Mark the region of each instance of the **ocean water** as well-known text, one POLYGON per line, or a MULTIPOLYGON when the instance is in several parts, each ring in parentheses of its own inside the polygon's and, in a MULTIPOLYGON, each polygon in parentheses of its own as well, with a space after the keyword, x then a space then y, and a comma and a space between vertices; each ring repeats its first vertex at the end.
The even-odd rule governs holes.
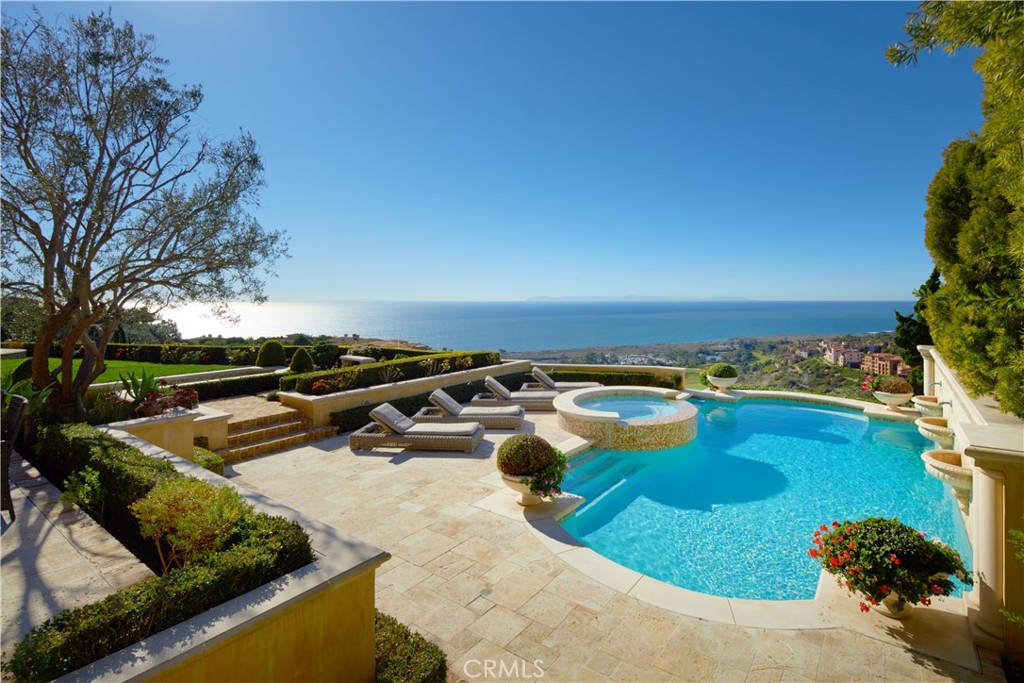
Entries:
POLYGON ((709 341, 740 337, 760 337, 780 335, 861 333, 891 330, 895 328, 895 309, 905 314, 913 310, 913 301, 826 302, 822 301, 624 301, 420 302, 270 302, 263 305, 237 304, 233 307, 239 319, 234 325, 208 316, 202 307, 191 305, 163 312, 164 317, 174 320, 185 338, 208 335, 253 337, 284 335, 297 332, 340 336, 353 333, 363 336, 423 343, 435 348, 523 351, 709 341))

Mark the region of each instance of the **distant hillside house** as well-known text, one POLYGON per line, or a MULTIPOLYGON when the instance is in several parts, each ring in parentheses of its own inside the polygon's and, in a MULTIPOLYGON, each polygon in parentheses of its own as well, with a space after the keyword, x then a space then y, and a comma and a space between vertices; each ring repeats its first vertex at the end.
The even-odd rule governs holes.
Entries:
POLYGON ((898 376, 905 377, 909 372, 909 367, 905 362, 903 358, 897 355, 889 353, 873 353, 864 354, 860 369, 871 374, 898 376))
POLYGON ((863 357, 863 354, 858 350, 848 348, 844 346, 832 344, 827 344, 824 350, 824 358, 825 362, 835 365, 846 367, 860 368, 863 357))

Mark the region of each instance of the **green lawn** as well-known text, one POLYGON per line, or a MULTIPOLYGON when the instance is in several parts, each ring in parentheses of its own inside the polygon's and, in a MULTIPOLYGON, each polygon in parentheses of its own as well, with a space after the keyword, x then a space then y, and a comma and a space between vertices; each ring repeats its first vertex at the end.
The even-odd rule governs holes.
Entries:
MULTIPOLYGON (((159 377, 225 369, 235 367, 230 365, 200 364, 165 364, 112 360, 106 360, 106 371, 96 381, 97 383, 117 381, 122 374, 127 376, 128 372, 134 372, 136 376, 140 376, 143 370, 152 375, 159 377)), ((7 375, 25 359, 2 359, 0 363, 0 375, 7 375)), ((54 369, 60 365, 60 359, 49 358, 49 368, 54 369)), ((73 366, 76 371, 80 363, 80 359, 74 359, 73 366)))

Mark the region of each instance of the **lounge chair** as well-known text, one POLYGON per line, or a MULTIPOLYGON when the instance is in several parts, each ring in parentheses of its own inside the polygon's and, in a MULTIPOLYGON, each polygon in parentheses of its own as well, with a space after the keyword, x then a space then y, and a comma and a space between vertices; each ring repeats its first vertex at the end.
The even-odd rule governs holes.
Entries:
POLYGON ((441 388, 430 393, 429 400, 435 407, 424 407, 411 417, 415 423, 441 423, 478 422, 488 429, 518 429, 522 427, 525 415, 524 409, 520 406, 463 407, 441 388))
POLYGON ((485 431, 483 426, 476 422, 469 422, 445 424, 417 424, 388 403, 384 403, 370 411, 370 416, 374 421, 350 434, 349 445, 352 449, 370 449, 378 447, 395 447, 422 450, 432 450, 473 452, 482 440, 485 431))
POLYGON ((475 407, 498 406, 520 406, 527 410, 554 410, 553 401, 560 393, 556 391, 521 391, 511 392, 491 376, 486 376, 484 382, 490 394, 482 393, 473 397, 471 405, 475 407))
POLYGON ((538 382, 542 390, 563 392, 585 388, 595 388, 603 385, 598 382, 566 382, 556 381, 538 367, 533 367, 531 374, 538 382))

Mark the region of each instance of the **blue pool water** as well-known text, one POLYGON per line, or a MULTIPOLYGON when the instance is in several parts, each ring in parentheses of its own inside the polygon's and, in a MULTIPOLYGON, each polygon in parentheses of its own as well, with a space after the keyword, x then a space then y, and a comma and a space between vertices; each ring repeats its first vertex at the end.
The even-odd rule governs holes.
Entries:
POLYGON ((578 405, 583 408, 618 413, 621 419, 648 419, 670 415, 678 412, 678 408, 667 400, 640 396, 607 396, 579 401, 578 405))
POLYGON ((935 446, 909 425, 867 420, 860 412, 792 402, 745 400, 735 404, 698 400, 698 435, 693 442, 667 450, 636 452, 591 450, 574 459, 562 489, 585 497, 588 501, 561 522, 567 531, 598 553, 646 575, 691 590, 726 597, 768 600, 813 599, 821 567, 807 555, 814 529, 823 523, 873 516, 894 517, 951 545, 961 553, 969 569, 972 565, 970 545, 950 489, 926 473, 919 454, 935 446))

